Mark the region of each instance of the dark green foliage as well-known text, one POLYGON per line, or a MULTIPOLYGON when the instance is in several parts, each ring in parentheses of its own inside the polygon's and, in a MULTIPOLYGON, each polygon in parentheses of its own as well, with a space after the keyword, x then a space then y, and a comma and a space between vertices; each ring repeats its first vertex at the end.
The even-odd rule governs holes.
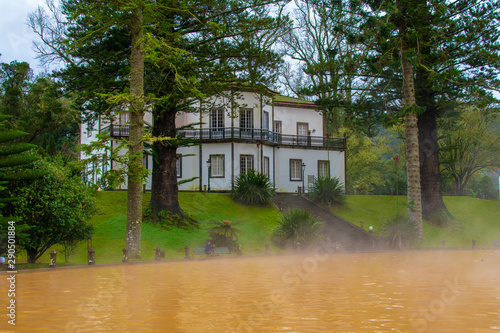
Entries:
POLYGON ((393 217, 388 219, 381 227, 381 234, 386 237, 388 242, 390 246, 394 247, 398 247, 400 249, 409 242, 413 242, 417 237, 417 229, 414 223, 413 224, 407 216, 402 214, 398 214, 393 217))
POLYGON ((301 247, 306 247, 314 243, 320 236, 320 231, 322 224, 306 210, 297 209, 289 211, 288 213, 283 215, 273 235, 273 240, 279 247, 292 246, 296 246, 299 242, 301 247))
POLYGON ((346 198, 343 184, 341 183, 339 178, 335 177, 334 178, 328 177, 320 177, 316 179, 312 187, 309 191, 309 196, 315 201, 323 203, 342 204, 345 202, 346 198))
POLYGON ((243 235, 242 231, 234 227, 235 223, 232 224, 230 221, 226 220, 222 222, 214 222, 209 230, 208 230, 211 241, 212 244, 218 247, 227 247, 233 251, 237 249, 237 242, 239 238, 243 235))
POLYGON ((231 198, 242 203, 252 205, 265 205, 275 194, 275 189, 267 176, 254 170, 249 170, 246 174, 242 174, 236 178, 235 184, 231 192, 231 198))
MULTIPOLYGON (((46 172, 33 170, 23 171, 18 170, 20 166, 27 165, 39 159, 39 157, 29 151, 37 146, 30 144, 17 142, 17 140, 25 136, 27 133, 15 130, 4 130, 5 120, 13 116, 0 115, 0 254, 5 254, 7 243, 7 231, 9 226, 8 221, 17 221, 16 217, 9 216, 9 212, 5 212, 4 205, 14 202, 20 198, 8 194, 7 187, 10 181, 25 179, 34 179, 43 175, 46 172)), ((26 232, 28 228, 22 225, 16 226, 16 243, 27 240, 29 235, 26 232)))
POLYGON ((17 226, 27 227, 28 239, 18 240, 18 246, 26 250, 28 258, 28 262, 33 263, 51 247, 56 244, 76 242, 86 239, 93 231, 93 226, 88 222, 96 209, 96 204, 92 193, 81 181, 78 177, 72 177, 68 169, 47 161, 39 161, 32 165, 31 170, 40 170, 48 174, 35 180, 20 180, 9 184, 10 195, 21 198, 13 204, 7 204, 5 208, 7 213, 18 218, 17 226))

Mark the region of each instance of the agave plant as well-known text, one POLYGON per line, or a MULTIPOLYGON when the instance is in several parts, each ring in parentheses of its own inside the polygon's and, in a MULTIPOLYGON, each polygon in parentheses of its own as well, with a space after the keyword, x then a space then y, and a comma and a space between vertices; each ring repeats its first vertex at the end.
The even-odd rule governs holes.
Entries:
POLYGON ((283 215, 273 235, 273 239, 276 244, 282 247, 289 245, 294 245, 298 243, 302 246, 306 246, 314 243, 320 236, 320 231, 322 224, 313 216, 308 211, 300 209, 288 211, 288 213, 283 215))
POLYGON ((391 246, 396 246, 401 249, 403 244, 409 242, 414 241, 417 237, 417 230, 415 224, 411 222, 407 215, 401 214, 397 214, 389 219, 382 225, 381 230, 381 234, 388 239, 388 241, 391 246))
POLYGON ((250 205, 262 205, 268 202, 275 194, 275 190, 267 176, 254 170, 249 170, 247 173, 243 174, 236 178, 234 187, 231 192, 231 199, 250 205))
POLYGON ((309 191, 309 195, 314 201, 318 201, 324 203, 329 203, 342 204, 345 202, 346 198, 343 185, 337 177, 332 178, 328 177, 319 177, 312 186, 309 191))

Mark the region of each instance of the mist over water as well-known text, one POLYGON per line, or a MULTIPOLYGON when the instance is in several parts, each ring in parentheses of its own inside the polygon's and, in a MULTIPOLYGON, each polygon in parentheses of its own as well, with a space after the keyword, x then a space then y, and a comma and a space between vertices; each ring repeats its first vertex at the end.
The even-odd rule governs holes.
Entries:
MULTIPOLYGON (((500 250, 454 251, 438 251, 367 253, 328 253, 318 252, 294 256, 246 257, 93 267, 75 268, 33 272, 18 272, 17 277, 17 318, 15 332, 322 332, 500 332, 500 250)), ((0 324, 0 332, 11 330, 4 318, 0 324)), ((6 295, 1 294, 0 301, 6 305, 6 295)))

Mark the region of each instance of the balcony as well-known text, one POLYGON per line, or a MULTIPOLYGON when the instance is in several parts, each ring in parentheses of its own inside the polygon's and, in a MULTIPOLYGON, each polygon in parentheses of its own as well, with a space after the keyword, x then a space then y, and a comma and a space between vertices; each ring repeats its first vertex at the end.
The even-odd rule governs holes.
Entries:
MULTIPOLYGON (((340 138, 311 136, 289 135, 272 132, 267 130, 260 129, 230 128, 213 128, 191 129, 180 130, 176 132, 184 138, 190 138, 196 140, 200 140, 203 142, 228 142, 232 141, 245 142, 253 142, 260 141, 261 143, 276 146, 290 146, 305 147, 330 148, 344 150, 346 149, 346 142, 344 138, 340 138)), ((107 133, 112 137, 125 137, 129 135, 129 130, 128 126, 118 125, 112 125, 104 128, 100 131, 107 133)))

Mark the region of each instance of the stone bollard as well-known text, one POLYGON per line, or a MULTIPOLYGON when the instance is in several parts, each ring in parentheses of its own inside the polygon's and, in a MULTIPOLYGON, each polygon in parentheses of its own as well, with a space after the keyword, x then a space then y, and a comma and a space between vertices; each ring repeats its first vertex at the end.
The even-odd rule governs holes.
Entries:
POLYGON ((157 261, 161 260, 161 251, 160 247, 156 247, 155 250, 155 261, 157 261))
POLYGON ((190 250, 189 246, 186 245, 184 249, 185 251, 185 255, 184 259, 190 259, 190 257, 189 250, 190 250))
POLYGON ((445 240, 442 240, 442 248, 446 248, 446 244, 445 240))
POLYGON ((360 228, 363 229, 364 229, 364 222, 362 221, 360 221, 360 228))
POLYGON ((476 247, 476 240, 472 240, 472 249, 475 249, 476 247))
POLYGON ((92 248, 91 247, 88 251, 88 265, 95 265, 95 250, 92 248))
POLYGON ((57 252, 54 250, 53 249, 50 253, 50 259, 49 268, 56 268, 57 266, 57 252))
POLYGON ((242 248, 241 244, 238 245, 237 254, 235 255, 240 256, 242 255, 242 251, 241 247, 242 248))
POLYGON ((128 250, 129 249, 125 247, 125 248, 122 249, 123 255, 122 263, 128 263, 129 261, 128 250))
POLYGON ((269 255, 270 254, 269 251, 269 244, 266 243, 265 246, 265 255, 269 255))
POLYGON ((280 212, 281 211, 283 211, 282 203, 281 200, 278 204, 280 212))

